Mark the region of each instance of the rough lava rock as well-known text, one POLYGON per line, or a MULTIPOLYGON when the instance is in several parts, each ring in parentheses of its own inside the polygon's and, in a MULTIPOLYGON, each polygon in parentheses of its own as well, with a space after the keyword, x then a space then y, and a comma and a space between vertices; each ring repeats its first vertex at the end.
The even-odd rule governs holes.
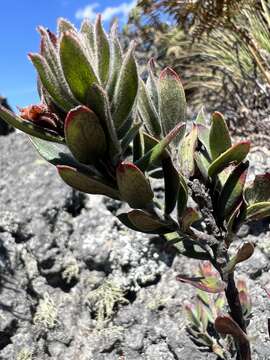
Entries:
MULTIPOLYGON (((216 359, 213 354, 200 351, 189 338, 185 329, 186 321, 183 314, 183 301, 192 299, 196 292, 189 286, 175 281, 176 273, 192 272, 197 263, 178 256, 174 249, 168 249, 161 239, 127 230, 112 214, 122 205, 100 196, 86 196, 73 191, 58 178, 54 168, 38 157, 25 135, 17 132, 1 138, 0 189, 1 208, 0 212, 0 360, 40 359, 79 360, 189 360, 216 359), (89 294, 108 280, 124 290, 126 301, 116 304, 113 315, 101 329, 98 325, 97 316, 89 304, 89 294)), ((243 229, 242 238, 254 241, 257 245, 255 255, 251 260, 239 267, 239 275, 247 278, 253 301, 253 315, 249 329, 252 340, 253 359, 264 360, 269 359, 270 343, 266 328, 269 315, 270 301, 262 287, 270 283, 269 271, 270 244, 269 221, 254 228, 243 229)), ((235 246, 241 241, 240 236, 235 246)))
MULTIPOLYGON (((3 135, 7 135, 15 130, 14 129, 14 128, 7 124, 4 120, 0 118, 0 136, 3 135)), ((10 106, 9 106, 7 101, 4 97, 0 96, 0 105, 4 106, 5 107, 10 110, 11 110, 10 106)))

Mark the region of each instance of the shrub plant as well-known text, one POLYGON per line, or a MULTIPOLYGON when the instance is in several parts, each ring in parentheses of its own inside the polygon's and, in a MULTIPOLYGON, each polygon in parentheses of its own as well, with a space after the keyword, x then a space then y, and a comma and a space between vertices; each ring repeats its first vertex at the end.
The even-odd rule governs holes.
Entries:
POLYGON ((206 270, 198 276, 179 275, 179 280, 193 285, 203 291, 214 293, 224 293, 228 307, 228 314, 215 313, 214 323, 216 331, 233 337, 238 359, 251 359, 250 345, 246 332, 247 323, 234 277, 234 273, 238 263, 249 258, 255 249, 252 243, 244 242, 235 254, 231 253, 230 247, 241 224, 270 216, 270 174, 264 174, 256 177, 253 182, 246 184, 249 163, 246 159, 251 145, 247 140, 233 144, 223 114, 214 111, 208 124, 202 110, 193 123, 186 123, 186 107, 185 94, 179 77, 171 68, 165 68, 157 78, 153 59, 148 64, 149 73, 146 83, 139 77, 134 54, 134 43, 130 44, 128 51, 123 54, 117 35, 116 26, 112 26, 109 36, 105 33, 99 16, 94 26, 85 20, 78 32, 71 23, 63 19, 59 19, 57 35, 42 27, 38 28, 41 38, 40 54, 29 53, 29 57, 38 72, 38 87, 41 103, 20 109, 20 114, 16 115, 1 106, 0 116, 8 123, 29 135, 32 143, 42 157, 55 166, 61 178, 73 188, 86 193, 103 195, 128 203, 130 210, 119 215, 119 220, 128 227, 136 231, 164 236, 168 242, 175 245, 179 253, 191 258, 209 261, 220 276, 206 270), (153 177, 164 180, 164 200, 162 205, 157 199, 151 185, 153 177))

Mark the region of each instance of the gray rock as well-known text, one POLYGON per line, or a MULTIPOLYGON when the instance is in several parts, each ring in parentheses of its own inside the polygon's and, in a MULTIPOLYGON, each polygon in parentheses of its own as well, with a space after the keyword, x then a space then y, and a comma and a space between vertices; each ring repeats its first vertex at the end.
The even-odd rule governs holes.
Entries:
MULTIPOLYGON (((177 256, 174 251, 168 251, 160 239, 133 232, 125 228, 111 213, 119 210, 119 203, 96 196, 80 196, 59 180, 53 168, 38 157, 23 134, 15 133, 1 139, 1 152, 7 155, 0 161, 0 194, 1 200, 0 221, 0 267, 2 280, 0 286, 0 360, 18 359, 19 354, 27 351, 39 360, 57 359, 64 360, 165 360, 187 359, 196 360, 216 358, 213 354, 202 352, 191 341, 185 329, 186 322, 183 312, 183 302, 194 298, 195 292, 190 286, 176 282, 177 273, 193 273, 199 263, 177 256), (97 305, 91 309, 87 301, 88 295, 107 280, 122 288, 128 303, 115 303, 114 312, 102 328, 97 328, 96 313, 97 305), (57 315, 54 326, 47 328, 33 321, 43 298, 50 299, 52 307, 43 308, 43 316, 57 315)), ((253 299, 253 317, 249 327, 251 335, 255 337, 252 347, 255 359, 267 359, 270 344, 266 329, 270 301, 262 287, 270 283, 268 268, 269 253, 267 247, 270 232, 262 225, 254 229, 249 227, 242 230, 241 239, 235 243, 235 250, 241 241, 250 240, 257 243, 255 256, 239 267, 240 275, 246 274, 253 299)))

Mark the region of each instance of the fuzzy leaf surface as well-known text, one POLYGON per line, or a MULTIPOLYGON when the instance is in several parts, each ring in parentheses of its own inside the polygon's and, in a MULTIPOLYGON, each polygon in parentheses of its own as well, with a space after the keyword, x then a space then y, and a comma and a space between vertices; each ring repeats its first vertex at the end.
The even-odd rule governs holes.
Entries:
POLYGON ((183 175, 187 178, 189 178, 193 176, 195 171, 195 166, 194 155, 197 144, 198 133, 196 124, 195 126, 194 124, 190 133, 184 137, 180 144, 179 151, 179 158, 180 168, 183 175))
POLYGON ((118 129, 123 126, 129 115, 132 109, 137 95, 138 87, 138 77, 137 66, 134 57, 134 49, 132 44, 129 50, 124 58, 115 88, 113 100, 112 105, 113 110, 112 113, 113 120, 116 127, 118 129))
POLYGON ((96 58, 99 77, 101 81, 102 84, 106 84, 108 80, 109 76, 110 62, 110 48, 108 39, 106 34, 101 23, 101 17, 99 14, 96 21, 94 34, 95 36, 95 52, 96 58))
POLYGON ((84 106, 79 106, 69 112, 65 120, 65 136, 66 142, 70 150, 76 159, 80 162, 87 164, 93 164, 100 158, 105 154, 107 147, 105 135, 99 120, 93 111, 84 106))
POLYGON ((232 146, 231 140, 228 128, 224 118, 222 114, 218 112, 213 112, 211 120, 211 124, 209 136, 210 147, 212 159, 214 160, 232 146))
MULTIPOLYGON (((185 122, 186 118, 186 102, 185 93, 181 82, 179 77, 171 68, 167 67, 162 71, 160 75, 158 87, 159 101, 159 113, 163 129, 165 135, 169 133, 177 124, 185 122)), ((175 137, 174 144, 178 145, 179 137, 175 137)))
POLYGON ((181 137, 184 134, 186 126, 185 124, 178 124, 175 128, 171 130, 169 134, 150 150, 140 159, 136 162, 136 164, 142 171, 146 171, 149 167, 150 166, 159 160, 164 156, 168 156, 168 153, 165 151, 168 145, 180 134, 181 137))
POLYGON ((149 182, 141 170, 137 166, 130 162, 123 162, 118 165, 116 172, 117 182, 120 193, 122 199, 128 203, 130 207, 135 208, 144 208, 152 202, 154 195, 149 182))
POLYGON ((161 133, 161 126, 159 120, 158 114, 147 91, 147 89, 142 79, 140 82, 139 92, 138 103, 138 107, 140 115, 144 123, 151 134, 155 136, 159 136, 161 133))
POLYGON ((78 100, 83 104, 87 105, 87 101, 90 95, 91 91, 91 86, 95 83, 99 82, 95 73, 81 45, 79 40, 73 33, 69 32, 65 32, 62 36, 60 42, 60 58, 65 77, 68 84, 74 96, 78 100))
POLYGON ((74 168, 70 167, 71 166, 58 165, 57 168, 59 174, 63 181, 73 188, 82 192, 92 194, 98 194, 105 195, 114 199, 119 199, 119 194, 117 190, 112 187, 103 180, 101 178, 97 178, 91 177, 82 173, 74 168))

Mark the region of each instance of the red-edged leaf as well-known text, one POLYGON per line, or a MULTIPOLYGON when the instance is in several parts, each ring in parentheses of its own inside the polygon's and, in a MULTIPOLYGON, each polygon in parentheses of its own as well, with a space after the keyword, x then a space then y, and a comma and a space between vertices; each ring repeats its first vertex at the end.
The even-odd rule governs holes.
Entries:
POLYGON ((70 167, 71 166, 58 165, 57 168, 59 174, 65 183, 66 183, 70 186, 79 191, 91 194, 99 194, 108 196, 115 199, 119 199, 119 192, 104 180, 96 177, 91 177, 80 172, 74 168, 70 167))
POLYGON ((201 277, 189 277, 185 275, 178 275, 176 279, 182 282, 191 284, 193 286, 201 290, 211 293, 219 293, 225 290, 225 284, 223 281, 219 280, 217 276, 201 277))
POLYGON ((152 215, 144 211, 140 210, 133 210, 128 213, 123 213, 118 216, 118 219, 125 225, 133 230, 138 231, 145 233, 156 234, 164 234, 172 232, 174 229, 165 222, 152 215))
POLYGON ((76 159, 81 162, 87 164, 94 164, 101 157, 105 154, 107 147, 105 135, 103 130, 100 124, 99 120, 93 111, 84 106, 79 106, 70 111, 67 115, 65 122, 65 136, 66 142, 70 150, 76 159))
POLYGON ((154 195, 149 182, 141 170, 137 166, 130 162, 125 161, 119 164, 116 171, 117 182, 118 186, 121 196, 122 200, 126 201, 130 207, 135 208, 144 208, 152 202, 154 195))
POLYGON ((242 163, 234 169, 231 173, 227 179, 219 197, 218 204, 218 215, 221 220, 222 221, 232 213, 232 212, 237 206, 242 199, 242 195, 247 175, 248 163, 242 163))

